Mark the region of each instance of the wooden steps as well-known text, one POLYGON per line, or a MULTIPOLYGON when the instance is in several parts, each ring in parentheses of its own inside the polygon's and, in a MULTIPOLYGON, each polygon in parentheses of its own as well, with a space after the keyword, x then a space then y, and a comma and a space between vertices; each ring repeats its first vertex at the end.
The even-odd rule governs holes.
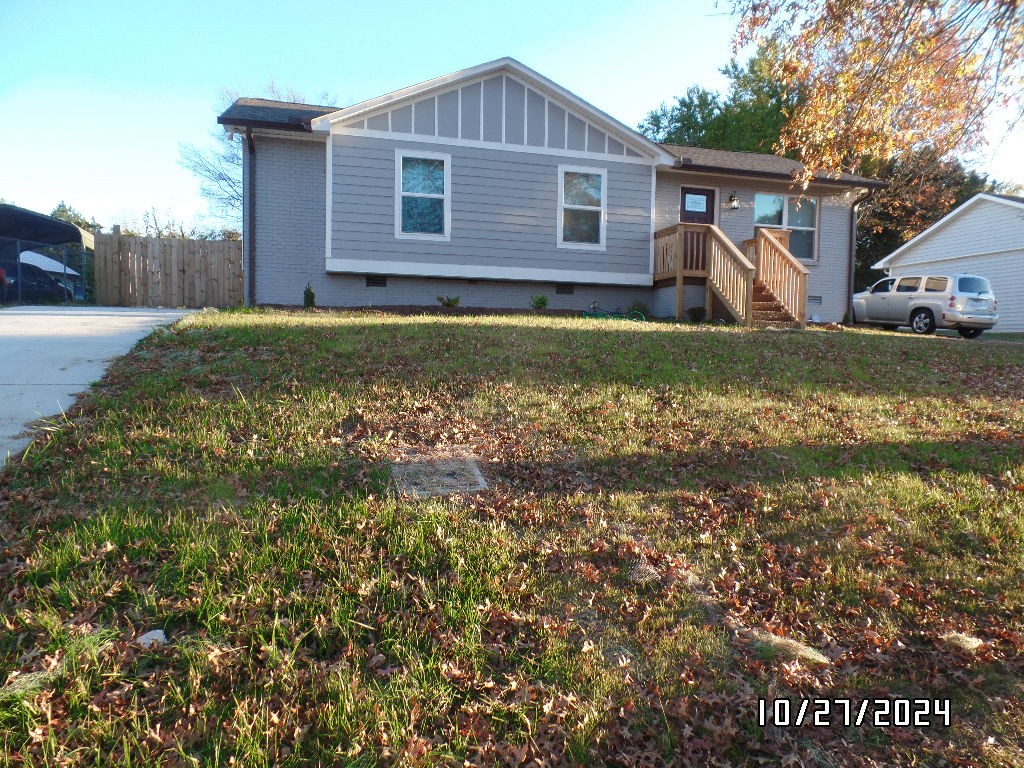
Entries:
POLYGON ((755 279, 754 286, 752 308, 753 326, 758 327, 772 327, 799 328, 800 324, 794 317, 761 281, 755 279))

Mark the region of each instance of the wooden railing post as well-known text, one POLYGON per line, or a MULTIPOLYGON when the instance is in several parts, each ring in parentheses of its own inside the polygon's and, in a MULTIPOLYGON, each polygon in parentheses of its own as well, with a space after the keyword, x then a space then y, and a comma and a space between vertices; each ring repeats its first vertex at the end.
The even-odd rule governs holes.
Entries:
POLYGON ((679 224, 676 230, 676 245, 675 262, 676 271, 675 298, 675 314, 677 322, 681 322, 685 320, 684 276, 685 234, 685 225, 679 224))

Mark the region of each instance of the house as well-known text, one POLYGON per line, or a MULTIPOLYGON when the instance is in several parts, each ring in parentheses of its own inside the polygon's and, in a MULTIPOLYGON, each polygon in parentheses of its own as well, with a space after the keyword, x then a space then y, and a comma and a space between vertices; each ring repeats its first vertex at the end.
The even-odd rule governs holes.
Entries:
POLYGON ((238 99, 217 120, 226 130, 243 136, 244 238, 247 302, 297 305, 308 282, 322 306, 434 305, 438 296, 459 296, 462 307, 527 308, 533 295, 545 294, 553 309, 582 309, 594 302, 611 309, 643 302, 654 316, 685 316, 692 307, 712 307, 715 313, 749 325, 755 318, 840 321, 848 311, 857 203, 881 183, 853 175, 815 179, 802 198, 791 186, 797 162, 774 156, 659 145, 517 61, 503 58, 341 109, 247 98, 238 99))
POLYGON ((974 196, 873 266, 892 276, 913 273, 968 273, 988 278, 998 302, 999 316, 998 331, 1024 332, 1024 198, 983 193, 974 196))

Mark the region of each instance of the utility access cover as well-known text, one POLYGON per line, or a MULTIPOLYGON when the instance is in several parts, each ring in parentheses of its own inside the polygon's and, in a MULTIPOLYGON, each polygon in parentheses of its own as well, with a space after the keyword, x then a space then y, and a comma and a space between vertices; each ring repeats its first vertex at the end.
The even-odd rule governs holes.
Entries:
POLYGON ((425 452, 411 452, 403 459, 392 464, 392 477, 400 493, 415 496, 426 497, 479 492, 488 489, 487 484, 476 461, 469 452, 455 447, 425 452))

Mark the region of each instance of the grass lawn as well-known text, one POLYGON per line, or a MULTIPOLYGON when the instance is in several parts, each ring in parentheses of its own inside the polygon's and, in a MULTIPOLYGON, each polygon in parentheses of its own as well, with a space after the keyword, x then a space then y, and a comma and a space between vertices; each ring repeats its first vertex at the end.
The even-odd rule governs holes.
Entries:
POLYGON ((1024 346, 865 331, 777 332, 524 316, 449 316, 239 311, 199 314, 150 337, 118 363, 69 418, 53 422, 25 455, 0 473, 0 693, 0 765, 207 766, 334 765, 805 765, 1023 765, 1024 756, 1024 346), (951 726, 870 727, 760 726, 758 699, 811 698, 949 700, 951 726), (390 463, 410 451, 451 447, 475 453, 492 488, 475 496, 427 499, 396 496, 389 485, 390 463), (801 657, 772 636, 807 644, 828 657, 824 662, 801 657), (167 644, 142 648, 133 639, 154 628, 166 631, 167 644), (983 641, 971 650, 949 632, 983 641))

